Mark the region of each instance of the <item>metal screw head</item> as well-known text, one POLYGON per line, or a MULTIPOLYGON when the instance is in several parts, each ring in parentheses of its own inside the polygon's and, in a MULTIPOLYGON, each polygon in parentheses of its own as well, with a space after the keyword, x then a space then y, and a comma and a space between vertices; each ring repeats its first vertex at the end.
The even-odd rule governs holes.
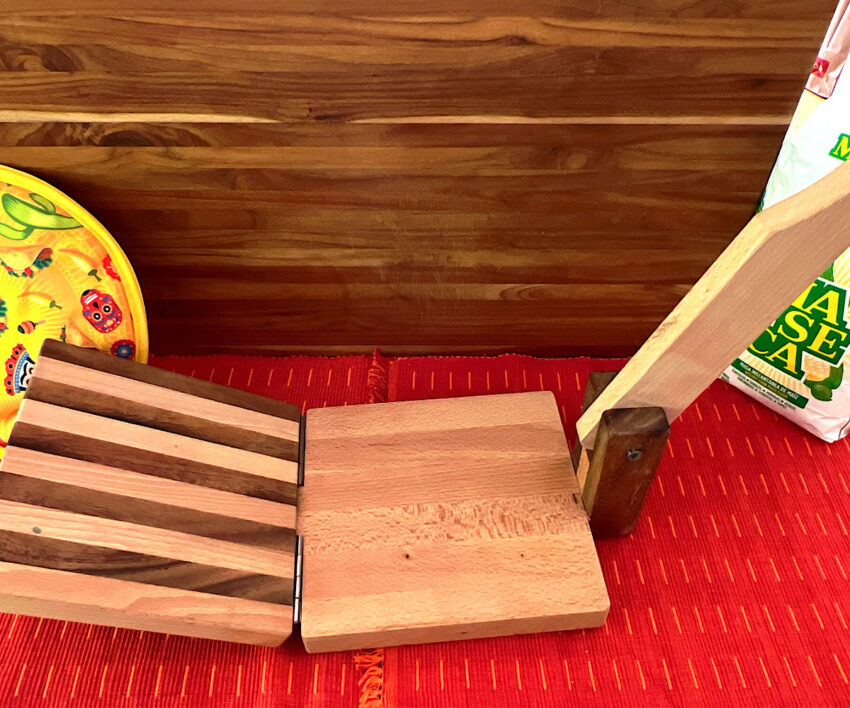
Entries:
POLYGON ((629 449, 626 454, 627 459, 631 461, 635 461, 639 460, 642 456, 643 452, 639 449, 629 449))

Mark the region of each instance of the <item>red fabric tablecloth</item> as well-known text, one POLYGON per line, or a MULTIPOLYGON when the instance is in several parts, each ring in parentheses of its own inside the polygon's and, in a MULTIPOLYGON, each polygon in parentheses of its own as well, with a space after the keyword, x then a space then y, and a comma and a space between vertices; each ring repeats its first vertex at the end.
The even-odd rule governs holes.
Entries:
MULTIPOLYGON (((386 706, 526 706, 580 703, 587 705, 789 705, 836 706, 850 704, 850 444, 823 444, 719 381, 674 423, 668 448, 636 532, 629 538, 597 544, 613 607, 605 627, 597 630, 387 649, 374 656, 351 653, 307 656, 296 637, 275 650, 12 616, 0 616, 0 705, 354 706, 377 693, 386 706), (369 691, 362 692, 357 680, 377 657, 382 664, 370 671, 369 691)), ((572 434, 585 377, 592 370, 618 368, 622 361, 552 360, 507 356, 494 358, 279 358, 223 357, 158 359, 154 364, 308 406, 547 389, 556 393, 567 430, 572 434)))

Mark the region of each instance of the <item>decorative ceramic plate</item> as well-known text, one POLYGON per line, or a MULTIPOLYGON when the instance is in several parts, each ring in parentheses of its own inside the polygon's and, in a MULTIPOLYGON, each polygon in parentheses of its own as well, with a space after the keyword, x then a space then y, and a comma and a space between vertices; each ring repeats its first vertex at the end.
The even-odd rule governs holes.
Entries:
POLYGON ((128 259, 111 235, 93 216, 66 195, 45 182, 26 173, 0 165, 0 362, 4 362, 4 384, 0 394, 0 454, 14 422, 42 341, 49 338, 110 352, 116 356, 146 362, 148 354, 148 333, 143 299, 137 279, 128 259))

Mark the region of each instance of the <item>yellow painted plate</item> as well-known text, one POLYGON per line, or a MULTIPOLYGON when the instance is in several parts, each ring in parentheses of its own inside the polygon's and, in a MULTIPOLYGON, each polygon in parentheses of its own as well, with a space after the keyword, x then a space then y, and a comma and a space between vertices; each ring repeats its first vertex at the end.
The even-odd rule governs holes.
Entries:
POLYGON ((3 387, 0 391, 0 455, 9 435, 31 375, 35 360, 43 340, 50 338, 104 351, 145 363, 148 355, 148 331, 141 289, 129 260, 108 231, 88 212, 66 195, 45 182, 26 173, 0 165, 0 361, 5 365, 3 387))

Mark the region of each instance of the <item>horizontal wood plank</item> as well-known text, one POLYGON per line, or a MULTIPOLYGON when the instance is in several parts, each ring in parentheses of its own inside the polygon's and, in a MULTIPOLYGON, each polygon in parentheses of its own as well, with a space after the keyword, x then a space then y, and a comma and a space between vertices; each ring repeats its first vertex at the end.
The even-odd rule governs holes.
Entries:
MULTIPOLYGON (((207 164, 213 164, 216 153, 219 158, 249 154, 266 165, 269 151, 280 157, 304 155, 298 148, 308 147, 322 155, 318 148, 334 148, 333 155, 348 151, 351 156, 394 154, 393 148, 406 148, 408 157, 418 152, 427 156, 427 148, 488 148, 498 154, 517 155, 535 163, 557 164, 557 155, 568 156, 575 152, 588 156, 588 165, 642 168, 665 167, 686 171, 681 158, 694 157, 700 167, 742 168, 766 158, 765 152, 775 148, 785 131, 786 115, 772 121, 765 115, 730 114, 711 121, 707 116, 679 115, 663 118, 633 116, 567 120, 557 123, 486 122, 460 121, 448 129, 445 124, 424 122, 388 124, 304 121, 296 123, 180 122, 175 120, 131 122, 114 119, 91 122, 73 120, 0 122, 0 140, 5 154, 22 162, 39 158, 39 165, 31 164, 31 169, 53 167, 69 174, 71 167, 114 159, 113 167, 121 164, 116 157, 131 165, 130 156, 141 159, 147 154, 144 148, 186 148, 181 151, 148 151, 153 159, 166 162, 172 154, 194 157, 196 147, 207 164), (87 150, 77 157, 75 151, 51 150, 57 147, 111 148, 109 152, 87 150)), ((339 160, 337 164, 351 168, 358 163, 339 160)))
POLYGON ((204 537, 294 552, 295 505, 284 505, 119 469, 16 447, 7 447, 0 466, 0 498, 23 503, 198 535, 204 537))
POLYGON ((448 116, 481 116, 546 118, 637 115, 656 116, 694 115, 721 116, 730 112, 730 96, 735 96, 734 111, 742 114, 788 115, 796 103, 802 83, 798 73, 755 77, 748 73, 680 78, 673 75, 617 74, 608 78, 601 87, 597 76, 565 73, 536 76, 521 73, 502 75, 488 68, 464 71, 452 68, 426 70, 410 67, 394 75, 377 78, 365 71, 324 77, 318 85, 312 76, 294 73, 230 72, 221 74, 218 82, 199 82, 197 73, 187 71, 107 73, 90 71, 70 72, 0 72, 0 93, 4 101, 0 117, 9 120, 46 116, 107 114, 198 117, 202 121, 363 121, 393 122, 411 119, 432 119, 448 116), (33 107, 32 92, 43 92, 37 110, 33 107), (135 89, 129 93, 124 90, 129 82, 135 89))
POLYGON ((28 399, 43 402, 211 442, 239 449, 294 461, 298 460, 298 423, 251 411, 232 405, 206 399, 158 385, 129 380, 125 377, 72 364, 51 358, 43 349, 37 361, 37 372, 27 390, 28 399))
POLYGON ((539 353, 631 354, 751 216, 834 7, 834 2, 667 0, 603 3, 501 0, 464 5, 402 1, 387 7, 327 0, 281 5, 263 0, 247 9, 194 0, 177 8, 161 0, 144 0, 119 9, 107 0, 53 0, 36 8, 13 1, 0 37, 0 162, 35 172, 78 198, 116 234, 138 271, 148 307, 155 353, 367 351, 379 345, 388 353, 523 351, 539 353), (641 293, 638 319, 580 316, 553 284, 598 286, 583 293, 585 312, 628 310, 630 292, 600 286, 629 283, 664 287, 641 293), (504 284, 505 306, 496 309, 494 283, 504 284), (221 316, 217 307, 225 300, 238 301, 221 316))
MULTIPOLYGON (((718 16, 731 18, 780 19, 810 19, 818 12, 822 15, 831 11, 833 6, 801 0, 777 0, 771 3, 744 2, 719 5, 712 0, 646 0, 639 5, 627 0, 613 0, 603 5, 588 4, 582 0, 535 0, 534 9, 542 16, 571 18, 637 18, 646 17, 663 20, 678 17, 702 19, 718 16)), ((264 22, 264 17, 280 13, 280 3, 275 0, 257 0, 248 8, 237 8, 223 0, 185 0, 177 12, 168 0, 139 0, 133 3, 131 14, 125 7, 121 15, 155 13, 208 22, 211 14, 225 18, 256 17, 256 22, 264 22)), ((419 0, 401 0, 389 6, 376 7, 368 0, 357 0, 341 5, 334 0, 298 0, 286 4, 288 12, 314 13, 330 17, 340 16, 407 17, 413 22, 421 22, 423 8, 419 0)), ((8 0, 7 9, 18 15, 38 16, 48 12, 106 15, 115 14, 114 0, 78 0, 71 6, 64 0, 46 0, 36 8, 23 0, 8 0)), ((494 13, 516 16, 528 16, 529 4, 521 0, 473 0, 463 5, 468 14, 480 15, 494 13)), ((448 0, 436 0, 428 5, 428 12, 458 16, 458 6, 448 0)))
MULTIPOLYGON (((490 44, 495 49, 512 47, 518 55, 540 48, 628 47, 689 46, 706 48, 730 46, 740 47, 763 47, 782 41, 789 47, 804 47, 807 40, 818 40, 824 35, 817 12, 808 11, 805 21, 791 16, 773 18, 770 22, 748 20, 733 12, 700 18, 668 16, 663 25, 647 11, 644 18, 625 19, 611 6, 610 18, 587 18, 571 12, 568 20, 555 16, 500 12, 496 3, 490 3, 489 11, 444 14, 436 10, 415 16, 394 16, 375 7, 373 13, 300 13, 296 11, 221 13, 209 7, 185 21, 180 12, 164 13, 139 12, 129 7, 104 15, 84 11, 53 13, 16 13, 4 22, 4 35, 22 47, 54 44, 128 51, 149 43, 151 31, 169 32, 169 51, 154 55, 148 51, 141 58, 151 61, 179 61, 182 50, 193 47, 196 61, 215 56, 210 40, 215 39, 224 59, 229 51, 249 56, 260 47, 285 52, 300 47, 305 57, 363 63, 363 47, 374 53, 398 51, 427 39, 433 46, 419 48, 424 57, 467 47, 490 44), (255 41, 244 43, 246 33, 255 41), (345 57, 344 46, 353 49, 345 57)), ((274 65, 274 54, 264 56, 270 67, 274 65)), ((396 61, 384 61, 394 65, 404 64, 396 54, 396 61)))
POLYGON ((9 445, 0 464, 0 471, 73 486, 109 494, 131 496, 137 499, 158 503, 170 503, 186 510, 229 517, 287 529, 295 529, 295 505, 277 503, 145 474, 9 445))
POLYGON ((55 569, 173 588, 279 604, 292 604, 292 578, 283 578, 218 567, 208 564, 191 563, 158 556, 127 551, 121 551, 90 544, 69 542, 30 533, 22 533, 0 530, 0 560, 35 567, 55 569))
POLYGON ((193 636, 202 638, 277 646, 290 635, 292 627, 292 612, 281 605, 163 587, 129 581, 36 567, 0 561, 0 611, 72 621, 96 623, 141 630, 193 636))
MULTIPOLYGON (((297 305, 282 303, 270 312, 286 327, 270 332, 256 346, 267 351, 295 346, 286 342, 287 331, 309 328, 309 323, 320 316, 324 324, 324 331, 303 331, 297 344, 318 353, 329 347, 360 346, 364 352, 374 345, 374 335, 380 328, 397 326, 392 341, 395 347, 414 350, 418 345, 453 346, 455 351, 481 351, 486 347, 514 347, 520 350, 546 345, 617 347, 629 338, 642 340, 653 331, 657 314, 669 312, 681 296, 682 286, 631 289, 635 299, 614 299, 597 304, 592 320, 588 321, 588 300, 580 295, 583 291, 592 298, 602 295, 592 286, 574 291, 574 296, 527 299, 476 298, 436 301, 425 311, 400 313, 391 302, 377 298, 352 302, 336 312, 327 312, 328 301, 305 301, 297 305), (557 340, 544 337, 542 332, 561 328, 580 327, 593 344, 571 335, 563 335, 557 340), (497 339, 491 331, 495 325, 510 330, 497 339)), ((172 340, 200 351, 213 351, 220 348, 236 352, 240 335, 250 336, 250 323, 236 323, 232 329, 234 344, 222 342, 210 328, 226 313, 236 316, 245 306, 238 301, 216 301, 218 315, 199 316, 172 340)), ((156 312, 159 324, 154 332, 183 323, 193 303, 178 301, 162 305, 156 312)), ((631 290, 623 287, 619 292, 625 294, 631 290)))
MULTIPOLYGON (((148 366, 93 350, 79 347, 67 346, 56 340, 48 339, 43 342, 38 359, 43 357, 89 369, 164 388, 203 399, 241 408, 281 419, 275 423, 291 437, 297 436, 300 413, 297 407, 291 404, 165 370, 148 366)), ((266 426, 271 425, 270 421, 265 420, 266 426)))
POLYGON ((204 538, 190 534, 52 509, 0 499, 0 529, 10 532, 134 553, 138 553, 181 561, 292 580, 294 568, 294 554, 278 550, 253 547, 221 540, 204 538))
POLYGON ((24 400, 8 444, 96 463, 200 485, 283 503, 294 503, 297 483, 297 463, 111 419, 32 400, 24 400))

